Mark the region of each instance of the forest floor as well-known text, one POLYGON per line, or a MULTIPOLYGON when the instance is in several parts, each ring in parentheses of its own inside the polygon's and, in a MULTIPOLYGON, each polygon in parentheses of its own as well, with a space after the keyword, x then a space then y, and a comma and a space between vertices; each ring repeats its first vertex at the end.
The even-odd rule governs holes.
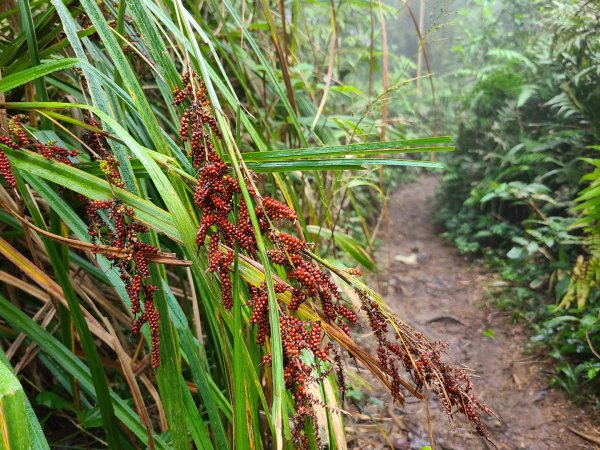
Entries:
MULTIPOLYGON (((573 433, 570 428, 593 434, 599 432, 592 424, 590 413, 574 405, 563 392, 549 387, 550 375, 549 361, 539 353, 526 353, 529 334, 525 325, 511 322, 510 315, 490 305, 489 288, 500 281, 482 267, 466 259, 442 240, 431 218, 435 207, 434 195, 439 178, 427 175, 413 183, 404 185, 393 194, 389 204, 390 230, 377 259, 382 268, 389 261, 380 279, 382 293, 397 315, 417 330, 422 331, 431 339, 438 339, 451 343, 448 352, 450 360, 474 370, 473 377, 477 396, 500 417, 501 421, 491 418, 484 421, 496 446, 501 449, 579 449, 596 448, 592 444, 573 433)), ((374 388, 365 398, 356 401, 350 392, 346 407, 355 413, 354 419, 347 421, 349 447, 357 449, 387 449, 410 450, 429 445, 427 409, 423 402, 408 397, 402 406, 392 404, 390 395, 374 388)), ((438 402, 431 398, 429 406, 430 421, 436 449, 486 449, 494 447, 472 432, 472 428, 461 419, 451 427, 438 402)))

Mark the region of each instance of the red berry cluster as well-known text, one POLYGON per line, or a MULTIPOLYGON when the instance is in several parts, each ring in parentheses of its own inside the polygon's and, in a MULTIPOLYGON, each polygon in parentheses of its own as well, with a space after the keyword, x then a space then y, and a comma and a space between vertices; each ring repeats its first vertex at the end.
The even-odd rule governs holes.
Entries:
POLYGON ((10 118, 8 122, 8 129, 9 133, 13 138, 20 146, 24 146, 29 145, 30 141, 24 128, 23 121, 27 120, 27 116, 23 114, 18 114, 10 118))
POLYGON ((209 109, 210 103, 203 83, 194 73, 188 72, 183 77, 183 88, 175 88, 173 94, 176 105, 188 104, 181 116, 179 135, 183 142, 189 142, 193 166, 198 170, 197 183, 194 192, 194 203, 202 212, 196 241, 199 246, 203 246, 209 233, 214 226, 218 230, 211 233, 209 248, 209 271, 217 274, 221 285, 223 305, 227 309, 233 308, 232 285, 228 269, 234 260, 234 253, 229 249, 224 255, 219 248, 221 241, 232 247, 238 242, 242 248, 250 249, 253 243, 242 230, 229 220, 228 215, 233 210, 234 196, 240 192, 238 182, 229 175, 229 168, 216 152, 212 137, 221 138, 216 121, 209 109))
MULTIPOLYGON (((132 314, 142 314, 133 322, 132 331, 137 334, 144 323, 148 323, 151 331, 151 364, 154 369, 160 365, 159 320, 159 314, 154 302, 154 293, 158 288, 150 282, 149 257, 158 253, 158 248, 139 240, 139 235, 149 231, 146 226, 136 221, 133 209, 125 205, 119 200, 98 201, 83 199, 85 204, 88 217, 88 232, 94 243, 98 242, 103 230, 108 229, 105 233, 107 244, 116 248, 119 252, 119 256, 106 256, 118 269, 131 302, 132 314), (110 225, 105 223, 99 212, 105 210, 112 221, 110 225), (144 308, 143 313, 141 306, 143 300, 144 308)), ((93 159, 100 162, 100 167, 110 183, 119 187, 124 187, 124 183, 118 170, 118 162, 112 154, 106 148, 101 133, 94 131, 89 131, 83 138, 93 159)), ((90 117, 85 120, 88 125, 98 128, 100 124, 90 117)))
POLYGON ((248 304, 252 307, 252 313, 250 317, 249 322, 257 325, 257 336, 256 340, 257 344, 262 345, 266 342, 266 338, 270 333, 268 298, 265 286, 264 285, 258 288, 249 284, 250 299, 248 304))
POLYGON ((144 312, 135 321, 131 330, 135 333, 138 333, 144 323, 148 323, 151 331, 151 364, 153 368, 157 368, 160 364, 160 352, 159 329, 159 322, 160 316, 153 300, 153 294, 158 288, 154 285, 148 283, 144 285, 144 312))
MULTIPOLYGON (((133 315, 141 313, 134 323, 133 328, 136 332, 144 323, 148 322, 151 330, 152 338, 152 366, 156 367, 160 364, 159 343, 159 314, 153 301, 154 293, 157 288, 149 282, 149 258, 157 254, 159 249, 138 239, 138 235, 148 231, 146 226, 136 221, 133 210, 117 200, 98 201, 89 199, 83 196, 78 196, 85 205, 88 218, 88 233, 95 244, 104 237, 102 243, 114 247, 117 251, 106 256, 118 269, 131 301, 133 315), (105 211, 109 219, 106 223, 100 212, 105 211), (142 299, 144 304, 144 312, 140 311, 142 299)), ((102 133, 93 131, 84 134, 84 141, 94 160, 100 161, 100 166, 110 183, 119 187, 124 187, 118 168, 118 163, 112 154, 106 150, 102 133)), ((10 118, 8 125, 8 135, 0 135, 0 143, 15 150, 32 144, 24 127, 25 115, 17 115, 10 118)), ((67 149, 53 142, 36 143, 35 147, 45 158, 69 165, 73 165, 72 159, 78 155, 78 151, 67 149)), ((9 187, 16 188, 16 181, 13 175, 6 155, 0 149, 0 174, 6 181, 9 187)), ((100 125, 91 117, 85 121, 96 129, 100 125)))
POLYGON ((341 404, 343 405, 345 400, 346 388, 346 379, 345 368, 344 363, 342 359, 341 354, 338 348, 331 346, 334 354, 333 359, 333 368, 336 374, 337 381, 338 385, 341 395, 341 404))
POLYGON ((272 362, 272 354, 270 353, 266 353, 268 354, 263 355, 261 359, 261 365, 266 366, 270 366, 272 362))
MULTIPOLYGON (((10 118, 8 122, 8 135, 4 135, 0 136, 0 143, 5 145, 14 150, 28 146, 33 143, 28 136, 23 123, 28 117, 22 114, 18 114, 10 118)), ((73 165, 72 159, 80 153, 76 150, 70 150, 58 145, 53 140, 44 144, 40 142, 35 144, 35 148, 47 159, 52 160, 69 165, 73 165)), ((16 180, 11 172, 9 163, 5 154, 0 151, 0 173, 10 187, 16 187, 16 180)))
MULTIPOLYGON (((188 105, 180 117, 180 130, 179 135, 182 141, 190 141, 193 157, 195 152, 205 153, 205 146, 212 146, 212 143, 208 144, 212 138, 203 125, 207 125, 217 138, 221 136, 218 128, 217 123, 210 110, 210 103, 204 83, 192 72, 187 72, 183 77, 184 88, 176 87, 173 92, 175 104, 181 105, 187 102, 188 105)), ((195 162, 199 158, 193 158, 195 162)))
POLYGON ((401 381, 398 370, 400 365, 410 374, 417 390, 429 389, 435 392, 447 414, 451 417, 455 409, 463 414, 473 423, 479 434, 487 438, 487 431, 481 421, 480 413, 493 414, 491 410, 477 400, 472 392, 473 386, 469 375, 465 369, 448 364, 442 360, 442 354, 447 344, 438 341, 430 342, 425 338, 423 334, 415 331, 407 325, 394 318, 384 314, 380 305, 363 292, 357 290, 361 303, 361 308, 365 311, 368 318, 370 327, 378 341, 377 354, 379 362, 391 379, 391 393, 395 399, 400 399, 400 391, 401 381), (388 323, 393 322, 393 333, 395 341, 390 340, 388 336, 388 323))
MULTIPOLYGON (((7 185, 11 188, 16 188, 17 183, 13 173, 12 172, 10 163, 5 153, 0 149, 0 175, 5 181, 7 185)), ((13 142, 8 137, 3 135, 4 136, 0 136, 0 143, 12 148, 13 146, 8 144, 13 142)))
POLYGON ((78 16, 78 21, 81 28, 84 29, 88 28, 92 26, 93 26, 91 20, 87 14, 82 12, 78 16))
MULTIPOLYGON (((84 199, 88 217, 88 233, 96 244, 105 228, 106 244, 116 248, 119 256, 106 256, 117 268, 131 302, 131 312, 135 315, 140 314, 133 323, 132 331, 137 334, 145 323, 149 324, 151 337, 151 366, 156 369, 160 364, 160 352, 159 313, 154 302, 154 294, 158 288, 150 282, 149 258, 158 253, 158 248, 141 241, 138 236, 148 232, 148 227, 136 221, 133 209, 125 205, 118 199, 102 201, 84 199), (99 213, 103 209, 113 223, 107 224, 99 213), (144 306, 142 313, 142 301, 144 306)), ((119 163, 111 152, 107 151, 102 134, 96 131, 89 131, 83 138, 93 160, 99 161, 101 170, 112 185, 123 188, 125 184, 118 169, 119 163)), ((96 129, 101 125, 90 116, 85 122, 96 129)))
POLYGON ((203 103, 205 107, 209 107, 209 102, 207 99, 205 92, 205 87, 202 81, 198 79, 197 75, 193 72, 189 71, 183 74, 182 79, 183 88, 175 87, 173 91, 173 95, 175 104, 180 105, 190 98, 196 97, 203 103), (200 87, 199 91, 194 95, 195 91, 200 87))
POLYGON ((210 161, 205 164, 200 171, 194 197, 195 204, 202 209, 202 214, 196 240, 199 246, 204 245, 208 232, 214 225, 218 229, 210 235, 209 253, 209 271, 216 272, 221 284, 223 304, 226 309, 232 308, 233 304, 229 268, 234 259, 233 251, 229 249, 225 255, 219 249, 219 244, 223 241, 231 247, 235 245, 239 232, 233 223, 229 222, 228 215, 232 208, 234 194, 240 191, 236 181, 227 174, 227 166, 213 151, 210 161))
POLYGON ((36 147, 45 158, 50 160, 54 160, 61 163, 69 165, 73 165, 71 158, 75 157, 80 153, 76 150, 69 150, 58 145, 55 142, 51 141, 45 144, 41 143, 36 144, 36 147))
POLYGON ((321 343, 323 331, 321 326, 319 322, 314 322, 311 328, 310 336, 309 340, 310 350, 319 358, 324 361, 326 361, 328 357, 328 353, 327 348, 322 348, 321 343))
POLYGON ((343 270, 350 275, 357 277, 361 277, 362 275, 362 273, 360 269, 356 268, 347 268, 343 270))
MULTIPOLYGON (((193 165, 198 171, 197 182, 194 192, 194 203, 202 213, 196 238, 197 246, 206 246, 208 236, 209 271, 217 273, 222 288, 224 308, 228 309, 233 306, 229 270, 234 258, 231 248, 236 246, 253 258, 257 255, 257 242, 246 201, 237 198, 241 191, 238 182, 230 176, 230 169, 217 153, 215 145, 221 137, 216 121, 212 115, 205 87, 194 73, 186 73, 183 78, 183 87, 174 89, 174 103, 185 108, 181 116, 179 134, 181 140, 189 145, 193 165), (231 217, 234 210, 237 214, 237 221, 231 217)), ((296 311, 309 297, 320 302, 328 321, 336 322, 349 334, 348 322, 356 322, 356 315, 343 305, 341 296, 337 287, 328 275, 311 262, 305 252, 307 248, 306 242, 287 233, 278 231, 272 223, 283 220, 295 222, 298 216, 293 209, 271 197, 261 197, 249 186, 249 193, 255 204, 254 208, 260 232, 269 238, 276 248, 268 253, 270 260, 286 268, 288 279, 295 282, 296 286, 275 285, 276 294, 290 290, 292 295, 287 311, 296 311)), ((306 418, 314 418, 307 383, 316 381, 311 376, 312 368, 300 359, 301 350, 312 352, 318 360, 328 360, 328 350, 321 347, 322 330, 320 325, 303 322, 282 310, 280 325, 284 348, 284 364, 286 385, 294 394, 296 407, 295 424, 295 436, 299 445, 306 439, 302 435, 303 425, 306 418)), ((250 323, 257 326, 257 344, 264 345, 270 333, 269 308, 266 288, 264 284, 259 287, 249 286, 250 298, 247 304, 252 308, 250 323)), ((265 356, 263 363, 270 364, 270 356, 265 356)))
POLYGON ((20 149, 20 145, 15 142, 12 138, 6 135, 0 135, 0 144, 2 144, 14 150, 20 149))
POLYGON ((330 322, 337 322, 348 335, 350 335, 349 322, 354 324, 357 320, 357 316, 342 304, 343 300, 338 288, 328 275, 311 262, 305 258, 302 252, 306 247, 306 242, 288 234, 272 230, 270 234, 271 240, 278 246, 278 250, 272 250, 267 253, 273 263, 285 266, 287 273, 288 279, 296 281, 299 286, 292 289, 292 299, 288 308, 293 311, 298 309, 308 298, 318 299, 325 315, 330 322))
POLYGON ((289 234, 283 232, 279 232, 272 230, 270 234, 271 241, 277 242, 284 247, 287 252, 291 254, 297 254, 306 248, 306 242, 299 239, 289 234))
POLYGON ((286 219, 294 223, 297 219, 297 215, 295 211, 288 206, 270 197, 264 197, 262 200, 262 205, 267 215, 271 220, 275 220, 286 219))
MULTIPOLYGON (((89 150, 92 160, 100 162, 99 163, 100 168, 110 183, 115 186, 122 188, 125 186, 118 170, 119 163, 113 154, 106 149, 103 137, 101 133, 94 131, 89 131, 83 135, 83 140, 89 150)), ((91 117, 84 119, 87 124, 95 128, 100 128, 99 123, 91 117)))
POLYGON ((147 226, 135 221, 134 210, 117 199, 105 201, 88 200, 85 204, 89 222, 88 232, 94 243, 98 242, 103 230, 108 227, 106 232, 107 244, 118 249, 118 256, 112 255, 106 256, 118 270, 131 301, 132 314, 136 315, 140 313, 142 300, 144 305, 144 311, 135 321, 133 325, 133 332, 137 334, 144 323, 148 323, 151 331, 152 348, 151 364, 154 369, 160 364, 159 341, 159 313, 154 304, 154 293, 158 288, 150 282, 149 258, 157 254, 159 249, 154 246, 140 241, 138 235, 148 232, 147 226), (109 219, 113 222, 106 225, 99 211, 106 211, 109 219))
POLYGON ((294 440, 300 448, 309 448, 307 438, 304 432, 304 423, 306 419, 314 422, 316 418, 313 407, 315 400, 309 391, 309 384, 315 381, 311 375, 312 367, 301 360, 301 350, 309 350, 317 357, 323 360, 327 359, 327 350, 320 348, 321 332, 319 323, 314 323, 310 329, 310 334, 307 330, 307 323, 293 316, 283 313, 280 316, 280 325, 283 348, 284 380, 287 388, 293 393, 295 414, 293 419, 294 427, 292 431, 294 440))
MULTIPOLYGON (((11 149, 16 150, 23 146, 28 145, 30 142, 22 122, 26 119, 25 115, 20 114, 11 117, 8 122, 8 135, 0 135, 0 143, 11 149)), ((17 183, 11 168, 11 166, 7 156, 0 148, 0 175, 5 181, 10 188, 16 188, 17 183)))

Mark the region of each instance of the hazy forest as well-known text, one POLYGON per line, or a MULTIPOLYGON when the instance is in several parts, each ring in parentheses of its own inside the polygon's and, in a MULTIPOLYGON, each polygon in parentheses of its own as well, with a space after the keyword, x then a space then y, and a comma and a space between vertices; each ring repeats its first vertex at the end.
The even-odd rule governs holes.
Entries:
POLYGON ((398 450, 521 449, 600 449, 600 2, 591 0, 0 0, 0 450, 43 449, 394 449, 398 450))

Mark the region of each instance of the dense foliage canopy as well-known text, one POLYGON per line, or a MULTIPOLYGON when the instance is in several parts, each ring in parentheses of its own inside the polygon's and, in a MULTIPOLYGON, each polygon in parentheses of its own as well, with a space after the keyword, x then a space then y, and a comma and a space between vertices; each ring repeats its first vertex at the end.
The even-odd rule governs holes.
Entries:
POLYGON ((499 303, 530 320, 535 331, 534 341, 547 345, 551 356, 559 361, 556 382, 573 394, 598 393, 600 377, 600 320, 598 198, 598 143, 600 139, 600 86, 598 82, 600 71, 600 11, 596 2, 557 1, 535 2, 535 7, 517 2, 477 2, 481 6, 465 14, 464 20, 479 25, 469 30, 463 41, 455 47, 454 68, 445 80, 449 86, 470 80, 459 96, 448 97, 455 104, 454 117, 444 123, 456 123, 457 150, 448 161, 449 171, 444 177, 440 193, 441 205, 437 220, 446 228, 446 235, 464 252, 484 256, 513 284, 509 290, 495 293, 499 303))

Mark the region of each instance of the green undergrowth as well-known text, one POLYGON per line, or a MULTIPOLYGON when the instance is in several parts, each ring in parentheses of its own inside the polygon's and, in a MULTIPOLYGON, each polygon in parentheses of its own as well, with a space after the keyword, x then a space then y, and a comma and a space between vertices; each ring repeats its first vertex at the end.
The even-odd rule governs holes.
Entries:
POLYGON ((532 331, 532 345, 553 361, 554 372, 553 383, 579 399, 597 399, 600 392, 600 290, 598 266, 598 207, 600 197, 597 144, 600 140, 600 95, 596 76, 600 68, 599 9, 593 1, 585 4, 569 0, 555 0, 526 5, 511 1, 477 1, 481 9, 464 12, 462 20, 478 25, 466 31, 452 58, 452 75, 444 79, 447 86, 461 86, 460 94, 447 97, 453 106, 447 122, 455 124, 457 152, 447 159, 448 170, 443 176, 438 198, 437 222, 444 228, 443 236, 465 254, 482 259, 511 286, 493 294, 492 301, 528 323, 532 331))

